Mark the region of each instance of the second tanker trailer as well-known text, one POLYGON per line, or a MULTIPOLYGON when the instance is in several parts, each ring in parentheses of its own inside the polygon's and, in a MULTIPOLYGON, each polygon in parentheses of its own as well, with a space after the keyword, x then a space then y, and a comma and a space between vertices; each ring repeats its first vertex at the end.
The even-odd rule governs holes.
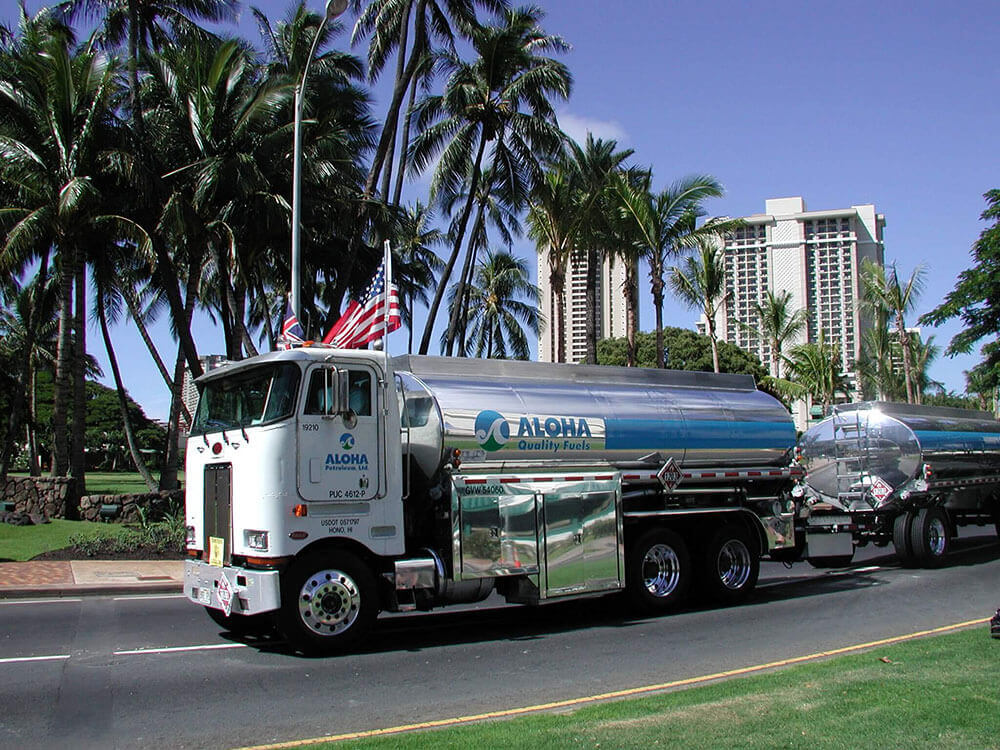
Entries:
POLYGON ((1000 424, 988 413, 960 409, 879 402, 865 402, 835 406, 833 414, 807 431, 800 441, 801 460, 806 469, 807 505, 811 507, 806 529, 811 561, 835 566, 850 563, 855 546, 871 543, 885 546, 891 541, 903 565, 939 566, 961 524, 993 525, 1000 534, 1000 424))

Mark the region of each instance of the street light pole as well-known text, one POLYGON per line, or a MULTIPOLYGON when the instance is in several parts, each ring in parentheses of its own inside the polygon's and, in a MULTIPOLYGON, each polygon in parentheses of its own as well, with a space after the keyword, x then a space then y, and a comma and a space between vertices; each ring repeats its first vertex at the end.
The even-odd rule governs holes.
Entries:
POLYGON ((293 155, 291 241, 291 270, 290 303, 293 312, 300 325, 305 329, 301 315, 301 167, 302 151, 301 134, 305 87, 310 67, 325 26, 331 20, 343 14, 347 9, 349 0, 327 0, 324 18, 317 29, 301 76, 294 90, 293 155))

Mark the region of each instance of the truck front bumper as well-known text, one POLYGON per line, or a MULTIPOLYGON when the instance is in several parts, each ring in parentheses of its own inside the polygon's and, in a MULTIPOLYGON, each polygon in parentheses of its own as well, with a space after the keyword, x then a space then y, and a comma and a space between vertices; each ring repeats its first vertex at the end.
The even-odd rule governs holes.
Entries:
POLYGON ((184 592, 188 599, 192 602, 224 611, 224 607, 219 598, 219 583, 224 577, 233 593, 231 610, 232 614, 249 615, 275 610, 280 607, 280 584, 278 571, 266 571, 227 566, 223 567, 213 566, 199 560, 186 560, 184 572, 184 592))

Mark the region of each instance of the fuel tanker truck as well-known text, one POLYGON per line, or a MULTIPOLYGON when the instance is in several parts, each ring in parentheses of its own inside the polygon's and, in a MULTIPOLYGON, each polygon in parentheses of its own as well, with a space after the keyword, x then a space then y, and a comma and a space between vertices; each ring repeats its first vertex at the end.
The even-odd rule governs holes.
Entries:
POLYGON ((756 587, 761 557, 795 549, 795 510, 792 492, 804 472, 791 461, 796 435, 788 411, 745 376, 627 368, 415 356, 389 357, 381 351, 335 349, 312 345, 266 354, 212 370, 197 380, 201 394, 186 452, 187 597, 230 631, 247 633, 277 628, 294 649, 328 654, 353 645, 371 629, 379 611, 410 611, 482 600, 495 591, 508 602, 532 605, 612 592, 648 613, 677 607, 693 589, 726 603, 741 600, 756 587))
POLYGON ((933 567, 941 564, 960 525, 994 525, 1000 535, 1000 424, 989 413, 961 409, 880 402, 863 402, 836 406, 832 414, 802 435, 799 460, 807 472, 804 487, 804 529, 809 560, 816 565, 842 566, 851 562, 855 547, 871 543, 886 547, 891 541, 903 565, 933 567))

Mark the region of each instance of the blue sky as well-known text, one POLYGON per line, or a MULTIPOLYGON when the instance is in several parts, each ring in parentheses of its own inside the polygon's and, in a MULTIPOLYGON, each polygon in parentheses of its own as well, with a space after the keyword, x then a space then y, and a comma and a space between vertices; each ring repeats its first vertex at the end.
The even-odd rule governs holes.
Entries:
MULTIPOLYGON (((985 190, 1000 186, 997 151, 989 145, 1000 129, 996 40, 1000 34, 1000 7, 991 2, 859 2, 630 0, 619 4, 584 0, 546 0, 545 30, 563 36, 574 48, 564 58, 574 77, 573 96, 559 108, 560 124, 581 139, 587 130, 635 150, 634 163, 652 167, 657 188, 690 173, 709 173, 725 184, 727 196, 706 206, 713 215, 741 216, 763 212, 766 198, 802 195, 809 209, 822 210, 872 203, 885 217, 886 263, 896 262, 903 277, 920 263, 927 267, 926 285, 917 307, 921 313, 933 308, 953 287, 958 273, 969 265, 969 249, 985 225, 979 219, 985 190)), ((126 363, 126 386, 152 417, 165 417, 169 398, 136 335, 125 328, 115 335, 126 363)), ((977 356, 938 359, 930 373, 952 390, 964 390, 963 373, 979 360, 977 356)), ((200 352, 221 351, 221 332, 204 320, 198 332, 200 352)), ((667 324, 692 327, 697 313, 671 302, 666 309, 667 324)), ((282 18, 290 5, 282 0, 258 0, 257 6, 274 20, 282 18)), ((952 324, 923 331, 944 348, 959 327, 952 324)), ((239 32, 256 43, 260 41, 248 10, 243 11, 239 32)), ((642 292, 641 326, 649 331, 653 318, 648 290, 642 292)), ((533 245, 522 240, 514 248, 535 266, 533 245)), ((0 18, 9 22, 16 16, 12 0, 3 0, 0 18)), ((390 352, 405 350, 404 331, 390 337, 390 352)), ((159 330, 164 353, 172 349, 165 323, 159 330)), ((422 196, 426 182, 410 186, 411 197, 422 196)), ((96 334, 91 347, 101 360, 96 334)), ((382 103, 375 103, 375 116, 382 117, 382 103)))

